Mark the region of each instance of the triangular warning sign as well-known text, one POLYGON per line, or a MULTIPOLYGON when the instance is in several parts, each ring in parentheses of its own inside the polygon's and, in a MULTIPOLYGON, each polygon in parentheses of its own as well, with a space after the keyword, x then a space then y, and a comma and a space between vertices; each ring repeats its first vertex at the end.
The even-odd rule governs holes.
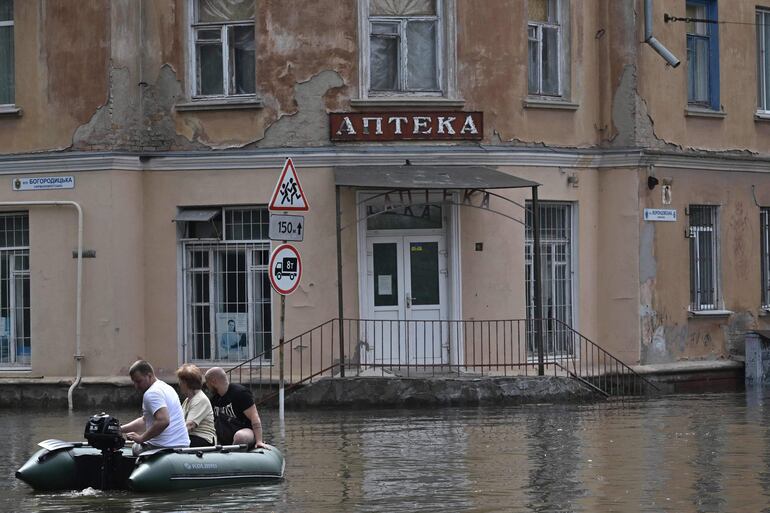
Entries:
POLYGON ((309 206, 300 183, 297 173, 290 157, 286 161, 273 193, 272 198, 268 207, 269 211, 309 211, 309 206))

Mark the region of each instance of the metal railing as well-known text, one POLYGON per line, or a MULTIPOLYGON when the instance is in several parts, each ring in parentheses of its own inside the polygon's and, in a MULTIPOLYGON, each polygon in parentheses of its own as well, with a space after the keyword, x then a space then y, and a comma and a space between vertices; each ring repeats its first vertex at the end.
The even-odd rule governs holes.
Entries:
MULTIPOLYGON (((655 386, 617 358, 566 324, 554 319, 541 319, 544 352, 543 362, 538 361, 537 351, 533 349, 536 321, 524 319, 503 320, 407 321, 335 318, 285 341, 283 346, 285 387, 287 392, 295 387, 311 383, 320 378, 361 376, 432 377, 458 375, 499 376, 536 376, 541 365, 546 375, 570 376, 597 393, 610 397, 641 395, 657 390, 655 386)), ((232 381, 250 386, 258 403, 266 402, 276 396, 280 370, 280 344, 269 350, 228 370, 232 381)))

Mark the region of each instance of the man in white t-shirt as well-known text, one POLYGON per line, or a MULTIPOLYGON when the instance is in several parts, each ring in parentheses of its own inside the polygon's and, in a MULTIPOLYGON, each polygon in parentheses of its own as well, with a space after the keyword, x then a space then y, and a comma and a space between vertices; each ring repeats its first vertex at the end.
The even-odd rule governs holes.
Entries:
POLYGON ((136 389, 143 393, 142 407, 143 416, 121 426, 121 432, 125 434, 127 439, 135 442, 134 449, 135 455, 144 450, 161 447, 188 447, 190 442, 179 397, 176 392, 171 386, 155 377, 154 370, 148 361, 138 360, 130 367, 129 374, 136 389))

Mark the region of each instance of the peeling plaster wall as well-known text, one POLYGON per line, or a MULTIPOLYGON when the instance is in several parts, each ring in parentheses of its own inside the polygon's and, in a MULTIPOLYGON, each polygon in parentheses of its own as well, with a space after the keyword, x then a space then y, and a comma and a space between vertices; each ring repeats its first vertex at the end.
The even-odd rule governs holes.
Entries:
MULTIPOLYGON (((640 170, 638 189, 641 208, 670 208, 678 210, 677 222, 646 222, 640 219, 640 308, 641 358, 643 363, 660 363, 691 359, 717 359, 744 355, 744 332, 753 329, 767 329, 768 323, 760 310, 761 288, 758 265, 760 252, 759 206, 755 202, 751 187, 763 179, 762 175, 749 173, 723 173, 654 168, 654 175, 672 182, 672 205, 663 205, 660 188, 650 191, 646 185, 648 170, 640 170), (688 312, 690 298, 689 287, 690 265, 689 240, 684 235, 690 223, 684 211, 691 204, 719 205, 719 229, 721 293, 725 309, 732 313, 722 316, 694 316, 688 312)), ((770 189, 757 187, 756 198, 759 205, 770 205, 770 189)))
POLYGON ((599 70, 599 49, 606 43, 594 36, 601 28, 608 28, 598 20, 599 2, 577 0, 571 2, 571 95, 567 99, 579 105, 577 111, 524 107, 523 102, 527 95, 528 84, 527 59, 526 3, 518 0, 496 0, 484 2, 484 9, 479 9, 479 4, 462 0, 457 2, 458 85, 461 97, 466 100, 465 110, 484 110, 486 140, 494 143, 511 144, 551 144, 559 146, 592 146, 599 143, 602 136, 598 119, 601 99, 597 94, 599 70))
POLYGON ((102 0, 86 0, 75 2, 65 0, 15 1, 15 20, 16 104, 24 110, 21 117, 0 117, 0 154, 65 149, 71 145, 74 132, 79 125, 88 121, 93 112, 104 103, 108 95, 107 83, 110 53, 110 5, 102 0))
MULTIPOLYGON (((187 0, 82 0, 43 0, 16 3, 17 102, 23 110, 22 117, 0 117, 0 153, 69 149, 139 151, 282 146, 293 145, 316 146, 329 145, 326 112, 350 109, 349 100, 358 97, 358 33, 356 1, 306 0, 289 3, 269 1, 257 2, 257 92, 265 107, 254 110, 176 112, 174 104, 188 100, 187 0), (273 136, 267 130, 278 122, 273 136)), ((474 2, 457 1, 458 89, 466 110, 484 110, 486 143, 575 147, 614 146, 770 153, 770 124, 753 121, 756 100, 753 86, 756 76, 754 31, 735 25, 720 25, 721 102, 727 115, 724 119, 686 117, 686 63, 673 70, 643 42, 643 2, 610 2, 570 1, 570 100, 579 106, 576 111, 527 107, 526 3, 516 0, 488 0, 480 10, 474 2)), ((655 1, 654 35, 684 61, 686 57, 683 23, 662 23, 663 12, 684 16, 684 4, 674 0, 655 1)), ((745 0, 730 3, 729 20, 753 24, 755 4, 745 0)))
MULTIPOLYGON (((756 31, 754 25, 757 2, 745 0, 733 0, 719 3, 719 18, 737 23, 719 25, 720 103, 726 115, 723 119, 686 116, 687 100, 687 72, 685 22, 663 23, 664 12, 677 17, 685 17, 685 3, 677 0, 655 0, 653 34, 682 61, 677 69, 670 68, 648 45, 641 45, 639 57, 639 95, 647 102, 649 113, 655 124, 656 136, 673 148, 696 149, 715 151, 746 151, 768 155, 770 151, 770 124, 755 121, 754 116, 756 109, 756 31)), ((643 21, 636 28, 635 36, 638 41, 643 41, 643 21)), ((636 0, 637 10, 642 13, 643 0, 636 0)))

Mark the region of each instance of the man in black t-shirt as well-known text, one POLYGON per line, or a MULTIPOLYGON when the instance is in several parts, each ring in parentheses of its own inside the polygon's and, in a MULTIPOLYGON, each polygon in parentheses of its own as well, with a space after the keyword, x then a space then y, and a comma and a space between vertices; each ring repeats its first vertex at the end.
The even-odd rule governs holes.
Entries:
POLYGON ((212 367, 205 373, 205 383, 212 393, 212 405, 218 442, 223 445, 238 444, 246 444, 251 448, 258 447, 267 448, 262 439, 262 425, 251 392, 246 388, 238 384, 230 384, 224 369, 218 367, 212 367))

